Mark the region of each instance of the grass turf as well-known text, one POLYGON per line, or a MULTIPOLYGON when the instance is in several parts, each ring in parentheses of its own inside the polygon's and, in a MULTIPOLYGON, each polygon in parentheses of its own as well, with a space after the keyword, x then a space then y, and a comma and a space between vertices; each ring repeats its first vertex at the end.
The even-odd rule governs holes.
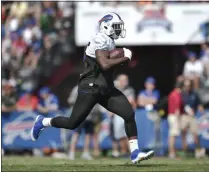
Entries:
POLYGON ((197 172, 209 172, 209 158, 198 160, 194 159, 190 159, 172 160, 165 158, 154 158, 148 161, 144 161, 137 165, 131 164, 130 160, 126 159, 113 159, 109 158, 105 159, 104 158, 91 161, 86 161, 79 159, 72 161, 67 160, 63 159, 41 158, 27 157, 20 157, 10 156, 8 157, 2 157, 2 171, 7 172, 47 172, 51 171, 56 172, 68 172, 74 171, 72 172, 93 171, 104 172, 115 171, 113 172, 122 171, 124 172, 129 171, 144 171, 148 172, 152 171, 153 172, 157 171, 162 172, 167 171, 184 172, 188 172, 192 171, 197 172))

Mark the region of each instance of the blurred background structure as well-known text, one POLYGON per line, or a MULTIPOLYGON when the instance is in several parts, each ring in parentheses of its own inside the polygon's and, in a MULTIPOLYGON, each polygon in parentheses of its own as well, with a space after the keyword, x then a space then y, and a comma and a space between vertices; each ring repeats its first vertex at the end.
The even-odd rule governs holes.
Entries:
MULTIPOLYGON (((79 75, 82 71, 82 62, 84 49, 90 39, 97 31, 97 24, 100 17, 105 13, 113 11, 119 13, 124 20, 127 33, 126 38, 116 41, 117 47, 127 47, 133 51, 133 59, 128 65, 117 69, 115 76, 116 84, 120 81, 119 86, 136 110, 136 120, 140 139, 139 146, 143 149, 149 149, 154 148, 159 156, 168 155, 169 137, 175 136, 169 134, 170 124, 167 119, 169 113, 169 98, 173 90, 178 85, 180 89, 183 109, 182 114, 193 115, 197 127, 198 141, 194 139, 192 131, 184 131, 183 146, 179 134, 175 142, 175 149, 193 152, 197 143, 199 148, 203 148, 195 154, 198 158, 204 155, 209 148, 209 3, 200 1, 196 2, 171 1, 167 2, 145 1, 140 0, 135 2, 113 1, 99 2, 95 1, 75 2, 60 1, 56 2, 19 2, 5 1, 1 3, 1 32, 2 50, 1 54, 2 70, 2 149, 5 154, 26 150, 37 156, 50 155, 57 157, 66 156, 71 160, 69 147, 72 135, 77 131, 71 131, 50 129, 44 133, 38 142, 34 143, 30 140, 30 130, 33 121, 39 113, 50 116, 62 114, 69 116, 76 98, 76 87, 79 75), (186 80, 192 81, 188 93, 186 80), (192 97, 195 93, 199 102, 194 103, 192 97), (181 88, 178 83, 183 83, 181 88), (122 78, 119 74, 125 74, 122 78)), ((92 159, 88 147, 93 147, 93 156, 106 155, 114 148, 112 155, 117 157, 126 153, 126 141, 123 136, 114 140, 111 133, 111 123, 114 122, 113 116, 100 107, 92 114, 94 119, 92 129, 88 133, 87 144, 83 145, 85 132, 86 126, 79 130, 80 138, 74 139, 78 149, 83 148, 88 151, 83 158, 92 159)), ((169 154, 171 158, 176 156, 171 147, 169 154)), ((192 123, 188 122, 189 128, 192 123)))

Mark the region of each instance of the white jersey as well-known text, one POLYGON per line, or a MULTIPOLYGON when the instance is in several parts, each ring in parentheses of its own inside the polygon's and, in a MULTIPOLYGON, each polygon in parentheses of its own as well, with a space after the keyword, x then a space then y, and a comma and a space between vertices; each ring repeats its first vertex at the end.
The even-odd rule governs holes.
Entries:
POLYGON ((87 56, 89 56, 93 58, 96 58, 95 51, 98 49, 110 51, 114 49, 115 49, 115 44, 114 40, 110 38, 110 37, 103 33, 99 33, 95 35, 89 43, 89 45, 87 47, 85 52, 87 56))

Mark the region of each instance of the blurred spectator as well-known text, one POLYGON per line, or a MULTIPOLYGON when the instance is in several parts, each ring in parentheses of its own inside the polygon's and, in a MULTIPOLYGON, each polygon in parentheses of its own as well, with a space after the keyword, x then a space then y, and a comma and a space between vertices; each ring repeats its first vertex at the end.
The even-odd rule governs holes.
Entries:
MULTIPOLYGON (((128 146, 127 137, 125 131, 124 121, 123 118, 122 118, 116 114, 109 112, 110 117, 111 119, 111 123, 110 127, 111 129, 113 149, 112 153, 113 157, 123 156, 127 154, 128 152, 128 146), (119 142, 119 146, 118 148, 118 144, 119 142), (119 148, 120 146, 120 150, 119 152, 119 148)), ((118 89, 126 96, 133 108, 134 110, 136 107, 135 96, 135 92, 133 88, 130 86, 129 85, 129 80, 128 76, 124 74, 121 74, 116 78, 115 83, 115 87, 118 89)))
POLYGON ((209 18, 208 18, 204 21, 205 22, 200 25, 200 29, 201 33, 205 40, 205 41, 209 41, 209 28, 208 30, 209 24, 209 18))
POLYGON ((32 111, 36 109, 38 102, 38 101, 37 97, 32 95, 32 91, 30 90, 26 90, 23 96, 21 97, 20 98, 17 103, 17 110, 20 111, 32 111))
POLYGON ((176 156, 176 150, 174 146, 175 145, 176 137, 180 135, 180 116, 183 112, 183 103, 181 95, 182 88, 182 84, 184 84, 180 81, 177 81, 174 89, 168 96, 168 116, 169 132, 169 136, 168 140, 169 146, 169 157, 171 158, 175 158, 176 156))
POLYGON ((95 106, 91 112, 92 118, 91 116, 93 123, 93 156, 95 157, 99 157, 100 155, 100 147, 99 138, 99 134, 101 130, 102 113, 102 111, 101 109, 103 108, 101 106, 97 104, 96 106, 95 104, 95 106))
POLYGON ((202 86, 198 91, 198 95, 199 93, 201 101, 207 109, 208 107, 209 109, 209 44, 207 43, 203 43, 201 46, 201 51, 200 55, 201 59, 200 59, 204 68, 204 74, 202 78, 202 86))
POLYGON ((59 1, 58 3, 57 1, 58 8, 59 8, 61 12, 63 17, 65 18, 66 17, 71 17, 73 15, 73 11, 74 12, 72 7, 73 3, 74 2, 64 1, 59 1))
POLYGON ((77 142, 79 138, 83 131, 85 132, 84 141, 84 145, 83 152, 81 156, 82 159, 90 160, 94 159, 93 158, 90 153, 90 146, 91 136, 93 136, 94 132, 93 114, 94 113, 90 113, 86 120, 75 130, 74 131, 74 132, 71 139, 71 143, 69 149, 68 156, 70 160, 74 160, 75 158, 75 154, 77 142))
POLYGON ((158 101, 160 97, 160 95, 159 91, 155 89, 155 79, 152 77, 148 77, 145 82, 145 90, 140 91, 139 95, 138 93, 137 103, 139 107, 143 107, 144 108, 148 111, 152 111, 154 108, 154 107, 158 101))
POLYGON ((35 54, 39 54, 40 53, 42 44, 40 39, 39 39, 35 36, 33 35, 31 44, 31 48, 35 54))
POLYGON ((209 87, 209 44, 205 43, 201 45, 201 61, 203 65, 204 69, 205 83, 206 86, 209 87))
MULTIPOLYGON (((11 34, 11 36, 15 35, 17 30, 18 30, 19 24, 19 20, 16 16, 12 16, 12 14, 9 19, 8 17, 8 21, 7 19, 6 23, 7 21, 6 26, 8 26, 8 30, 11 34)), ((14 37, 13 38, 14 40, 14 37)))
POLYGON ((115 82, 116 85, 115 86, 127 97, 133 108, 134 110, 136 107, 135 96, 135 92, 133 88, 129 85, 129 79, 127 75, 123 74, 122 74, 118 76, 115 82))
POLYGON ((192 52, 189 52, 188 55, 188 59, 185 64, 184 66, 184 70, 183 73, 186 78, 193 80, 194 84, 194 88, 197 89, 199 88, 200 84, 200 79, 203 75, 203 66, 201 62, 202 61, 197 60, 196 54, 192 52))
MULTIPOLYGON (((11 112, 15 110, 16 110, 17 95, 16 95, 14 87, 16 85, 14 85, 10 82, 4 81, 7 83, 2 83, 2 112, 11 112)), ((2 82, 4 82, 3 80, 2 82)))
POLYGON ((175 144, 176 137, 180 135, 180 116, 183 112, 183 103, 181 94, 182 88, 182 82, 177 81, 177 82, 173 91, 169 94, 168 99, 168 114, 169 132, 169 142, 168 140, 169 146, 169 156, 170 158, 174 158, 176 157, 176 153, 175 144))
MULTIPOLYGON (((2 64, 3 74, 10 78, 10 75, 14 75, 19 82, 21 89, 34 89, 38 86, 39 78, 42 78, 37 75, 44 76, 49 76, 53 66, 55 62, 61 64, 62 60, 65 56, 61 55, 62 51, 64 45, 68 50, 73 48, 69 48, 72 41, 64 42, 64 44, 57 46, 53 52, 53 47, 57 42, 57 35, 59 35, 63 27, 63 20, 66 19, 66 23, 70 26, 72 25, 73 7, 73 2, 30 2, 10 2, 2 4, 2 64), (54 25, 57 20, 61 27, 55 29, 54 25), (46 64, 41 62, 46 62, 49 68, 45 68, 46 64), (56 57, 56 60, 52 58, 56 57)), ((71 32, 71 27, 66 27, 68 31, 63 37, 66 39, 72 38, 73 41, 73 34, 70 38, 69 36, 71 32)))
POLYGON ((1 18, 2 24, 5 24, 8 14, 7 10, 8 12, 7 8, 9 8, 4 4, 2 4, 1 9, 1 18))
POLYGON ((193 90, 192 81, 186 79, 184 82, 183 90, 182 94, 184 110, 184 114, 181 117, 181 123, 182 137, 183 149, 185 154, 187 150, 187 142, 186 137, 188 130, 192 133, 194 137, 194 141, 196 145, 195 156, 196 158, 200 158, 202 155, 202 149, 200 149, 200 145, 198 135, 198 127, 197 120, 195 117, 196 111, 197 113, 198 106, 200 106, 200 101, 198 96, 196 92, 193 90))
POLYGON ((110 125, 110 129, 112 141, 112 156, 114 157, 125 156, 129 152, 127 136, 126 135, 124 121, 121 117, 117 115, 110 112, 108 112, 111 120, 110 125))
POLYGON ((2 41, 2 65, 3 67, 9 64, 11 60, 11 50, 10 52, 11 48, 12 42, 10 38, 7 36, 5 36, 2 41))
POLYGON ((15 16, 19 18, 20 19, 25 16, 26 12, 27 14, 28 6, 28 2, 15 2, 11 5, 10 14, 11 16, 15 16))
POLYGON ((47 1, 43 1, 45 2, 42 2, 42 12, 40 20, 40 24, 41 28, 45 34, 48 33, 52 32, 54 31, 54 27, 55 13, 56 15, 55 10, 53 6, 54 2, 47 1))
POLYGON ((18 38, 12 42, 12 46, 13 50, 18 58, 19 63, 24 53, 26 52, 27 46, 24 40, 23 41, 23 37, 21 36, 22 35, 18 36, 18 38))
POLYGON ((39 94, 40 97, 39 102, 37 108, 40 113, 44 113, 55 112, 58 110, 59 106, 58 98, 53 94, 51 92, 49 88, 48 87, 44 87, 40 89, 39 94))
POLYGON ((25 30, 24 28, 22 35, 23 33, 23 38, 27 45, 31 45, 32 41, 32 38, 35 34, 33 28, 34 30, 34 23, 31 21, 29 20, 25 22, 25 30))
POLYGON ((201 45, 201 49, 200 56, 201 58, 205 58, 208 59, 209 58, 208 55, 209 47, 208 43, 204 43, 202 44, 201 45))
MULTIPOLYGON (((98 157, 100 153, 99 146, 98 135, 99 131, 95 131, 98 127, 100 131, 101 113, 100 107, 99 105, 95 105, 95 106, 90 113, 86 119, 74 132, 71 139, 71 143, 69 148, 68 157, 70 160, 74 160, 75 158, 75 154, 77 142, 83 130, 85 133, 85 137, 83 153, 82 152, 81 158, 88 160, 92 160, 93 158, 91 155, 89 150, 90 146, 90 139, 92 135, 93 137, 94 155, 94 156, 98 157)), ((70 95, 68 99, 68 103, 70 104, 72 109, 75 104, 77 97, 77 92, 78 86, 75 86, 72 90, 70 95)))
POLYGON ((30 50, 24 60, 24 67, 26 68, 30 68, 31 70, 36 68, 38 62, 38 58, 39 58, 37 54, 31 50, 30 50))

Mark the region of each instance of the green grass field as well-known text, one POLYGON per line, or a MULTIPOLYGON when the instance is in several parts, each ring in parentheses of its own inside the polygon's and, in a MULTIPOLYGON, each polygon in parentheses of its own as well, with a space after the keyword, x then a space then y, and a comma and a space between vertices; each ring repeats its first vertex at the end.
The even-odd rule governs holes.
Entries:
POLYGON ((144 161, 137 165, 133 165, 128 159, 110 159, 112 158, 104 159, 99 159, 91 161, 86 161, 79 159, 72 161, 60 159, 44 158, 22 157, 18 157, 10 156, 8 157, 2 157, 2 171, 6 172, 47 172, 51 171, 56 172, 66 172, 71 171, 75 172, 90 171, 106 172, 113 171, 115 172, 120 171, 140 171, 153 172, 158 171, 162 172, 166 171, 187 172, 191 171, 196 172, 209 172, 209 158, 198 160, 194 159, 190 159, 172 160, 165 158, 154 158, 148 161, 144 161))

